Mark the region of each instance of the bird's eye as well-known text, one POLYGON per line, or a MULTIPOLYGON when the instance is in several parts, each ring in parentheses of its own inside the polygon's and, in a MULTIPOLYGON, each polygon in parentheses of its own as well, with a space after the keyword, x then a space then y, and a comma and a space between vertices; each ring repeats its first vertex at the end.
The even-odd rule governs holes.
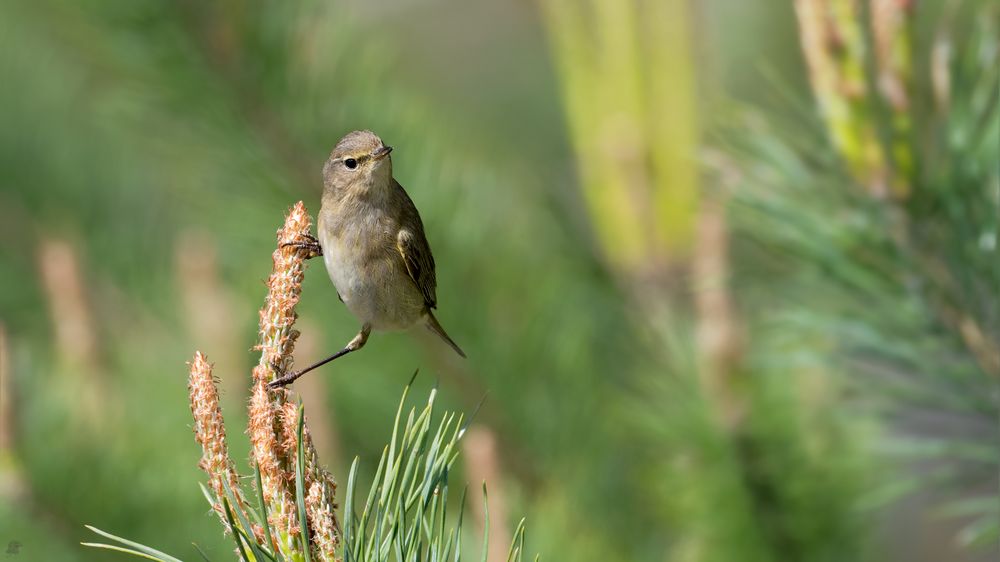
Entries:
POLYGON ((357 166, 357 160, 353 158, 349 158, 344 161, 345 166, 349 169, 355 169, 357 166))

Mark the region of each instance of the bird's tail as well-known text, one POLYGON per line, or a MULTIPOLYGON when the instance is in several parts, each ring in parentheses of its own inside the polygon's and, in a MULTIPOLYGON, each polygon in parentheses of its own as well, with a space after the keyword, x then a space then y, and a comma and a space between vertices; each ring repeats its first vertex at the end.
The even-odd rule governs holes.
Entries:
POLYGON ((448 335, 430 310, 428 309, 426 319, 426 327, 446 342, 457 354, 463 358, 466 358, 466 354, 463 351, 448 335))

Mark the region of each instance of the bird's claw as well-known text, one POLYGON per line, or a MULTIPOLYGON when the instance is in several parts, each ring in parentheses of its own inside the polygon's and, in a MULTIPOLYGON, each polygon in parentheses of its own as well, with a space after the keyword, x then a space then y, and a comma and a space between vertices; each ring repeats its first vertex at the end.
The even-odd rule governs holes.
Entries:
POLYGON ((283 373, 281 366, 274 362, 271 362, 271 366, 276 376, 279 375, 276 379, 268 383, 268 388, 272 389, 276 389, 284 387, 299 378, 301 372, 295 371, 283 373))
POLYGON ((277 378, 273 381, 269 382, 267 386, 272 389, 275 389, 284 386, 288 382, 281 382, 288 378, 288 373, 283 374, 283 370, 280 365, 275 361, 270 362, 270 366, 273 372, 277 378))
POLYGON ((268 383, 268 388, 273 390, 275 389, 282 388, 289 384, 296 378, 295 373, 291 373, 283 377, 275 380, 268 383))
POLYGON ((280 244, 280 248, 290 247, 307 251, 306 259, 322 256, 323 255, 322 248, 318 240, 310 234, 303 234, 299 237, 306 241, 299 241, 285 242, 280 244))

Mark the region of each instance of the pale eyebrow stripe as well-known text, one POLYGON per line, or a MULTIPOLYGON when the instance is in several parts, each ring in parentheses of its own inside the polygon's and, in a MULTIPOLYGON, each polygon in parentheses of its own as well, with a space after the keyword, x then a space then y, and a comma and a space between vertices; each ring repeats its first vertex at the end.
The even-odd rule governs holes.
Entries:
POLYGON ((351 158, 355 159, 359 163, 369 160, 371 156, 370 154, 363 154, 358 156, 350 156, 337 158, 331 161, 331 163, 338 163, 342 162, 346 159, 351 158))

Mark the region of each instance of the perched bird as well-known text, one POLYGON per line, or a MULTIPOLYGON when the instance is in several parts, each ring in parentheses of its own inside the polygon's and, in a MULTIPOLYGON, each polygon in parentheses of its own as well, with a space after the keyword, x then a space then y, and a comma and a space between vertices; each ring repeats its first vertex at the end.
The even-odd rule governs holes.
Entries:
POLYGON ((362 325, 360 332, 341 350, 330 357, 300 371, 289 373, 271 383, 272 388, 287 385, 309 371, 364 346, 372 330, 403 330, 421 322, 463 357, 464 353, 439 324, 431 310, 437 306, 435 263, 416 207, 401 185, 392 176, 391 148, 371 131, 355 131, 346 135, 337 143, 323 169, 324 189, 317 223, 318 240, 292 245, 309 249, 312 256, 322 255, 329 275, 341 300, 362 325))

